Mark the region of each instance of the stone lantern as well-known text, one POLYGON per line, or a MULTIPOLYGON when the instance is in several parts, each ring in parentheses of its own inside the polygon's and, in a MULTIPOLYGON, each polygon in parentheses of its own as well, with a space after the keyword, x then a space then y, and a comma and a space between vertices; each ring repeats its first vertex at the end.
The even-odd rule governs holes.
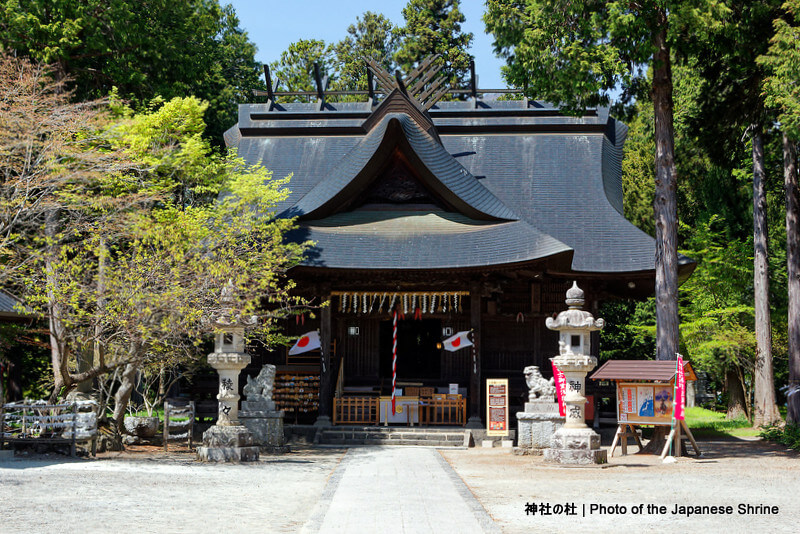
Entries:
POLYGON ((235 302, 233 285, 230 281, 221 292, 221 311, 211 318, 215 331, 215 351, 208 355, 207 362, 219 373, 218 408, 218 417, 216 425, 208 429, 203 435, 203 445, 197 448, 198 459, 205 461, 256 461, 259 457, 259 447, 254 444, 253 437, 249 430, 238 422, 239 374, 251 362, 251 357, 245 353, 244 340, 244 331, 246 327, 254 326, 257 322, 256 316, 242 317, 235 307, 235 302))
POLYGON ((591 313, 582 309, 584 302, 584 293, 575 282, 567 292, 566 302, 568 309, 558 314, 557 318, 547 318, 546 323, 547 329, 559 331, 559 355, 550 359, 564 375, 565 389, 566 420, 564 426, 554 433, 553 448, 545 449, 545 460, 567 464, 607 463, 606 451, 600 449, 600 436, 585 424, 585 377, 597 364, 597 358, 588 354, 591 346, 590 339, 591 332, 601 330, 605 324, 603 319, 595 320, 591 313))

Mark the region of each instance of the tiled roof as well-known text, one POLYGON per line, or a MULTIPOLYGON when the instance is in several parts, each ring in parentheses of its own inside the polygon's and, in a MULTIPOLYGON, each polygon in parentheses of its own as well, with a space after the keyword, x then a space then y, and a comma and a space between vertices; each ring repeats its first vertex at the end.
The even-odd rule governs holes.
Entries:
MULTIPOLYGON (((367 133, 363 126, 374 109, 366 103, 328 104, 321 110, 313 104, 241 104, 238 123, 225 137, 249 163, 261 162, 279 178, 291 174, 289 197, 276 208, 279 214, 300 215, 305 228, 300 233, 318 241, 317 257, 308 260, 319 265, 368 268, 366 253, 352 254, 349 248, 371 241, 389 257, 392 246, 427 249, 430 243, 443 244, 434 215, 421 226, 406 217, 395 217, 395 224, 412 225, 398 229, 404 236, 402 241, 383 231, 370 235, 366 228, 386 228, 377 221, 353 225, 365 231, 358 235, 342 224, 339 237, 329 227, 344 199, 365 186, 368 178, 392 143, 405 142, 422 171, 424 185, 451 199, 450 206, 472 223, 449 221, 458 239, 485 237, 482 247, 466 247, 471 259, 460 253, 452 265, 496 264, 503 257, 542 257, 569 249, 575 252, 569 270, 578 273, 615 273, 651 277, 654 267, 655 241, 623 217, 621 175, 622 148, 627 128, 610 117, 605 109, 590 110, 580 117, 562 115, 553 105, 531 101, 441 102, 427 112, 438 132, 438 142, 404 113, 388 113, 367 133), (497 254, 498 247, 489 244, 488 237, 509 247, 508 234, 530 243, 511 248, 507 255, 497 254), (479 220, 496 221, 481 232, 466 232, 463 225, 473 225, 479 220), (525 224, 497 224, 510 220, 525 224)), ((419 266, 437 267, 446 255, 421 256, 419 266)), ((691 260, 681 258, 683 274, 691 271, 691 260)), ((385 264, 414 266, 392 260, 385 264)), ((411 258, 412 254, 398 253, 398 257, 411 258)))
POLYGON ((474 220, 460 214, 442 211, 425 212, 411 211, 357 211, 336 214, 319 221, 304 221, 295 238, 313 240, 316 244, 310 251, 305 265, 334 268, 373 269, 414 269, 463 268, 527 262, 553 256, 564 256, 562 263, 568 264, 572 252, 570 248, 522 221, 495 222, 474 220))
MULTIPOLYGON (((588 378, 595 380, 620 380, 643 381, 670 381, 676 376, 676 361, 670 360, 655 361, 651 360, 608 360, 588 378)), ((684 362, 684 369, 686 380, 696 380, 697 378, 689 362, 684 362)))

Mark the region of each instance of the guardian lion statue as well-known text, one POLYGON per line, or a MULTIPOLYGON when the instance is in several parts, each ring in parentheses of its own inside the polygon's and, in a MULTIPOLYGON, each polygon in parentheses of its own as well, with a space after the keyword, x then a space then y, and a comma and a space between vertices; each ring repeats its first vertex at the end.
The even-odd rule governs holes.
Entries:
POLYGON ((524 368, 524 374, 527 386, 529 387, 529 394, 528 401, 533 402, 538 399, 554 401, 556 390, 554 378, 550 378, 549 381, 542 376, 538 366, 528 366, 524 368))
POLYGON ((255 379, 247 375, 247 383, 242 390, 249 402, 257 402, 272 401, 273 386, 276 374, 276 366, 269 364, 265 364, 262 369, 255 379))

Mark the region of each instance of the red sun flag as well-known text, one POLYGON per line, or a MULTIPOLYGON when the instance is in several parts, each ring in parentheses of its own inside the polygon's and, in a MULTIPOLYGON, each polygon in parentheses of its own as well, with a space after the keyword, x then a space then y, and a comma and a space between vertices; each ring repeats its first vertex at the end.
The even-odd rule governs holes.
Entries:
POLYGON ((289 351, 289 355, 293 355, 302 353, 321 348, 318 330, 307 333, 300 337, 294 345, 289 351))
POLYGON ((443 341, 443 348, 448 351, 454 351, 474 345, 468 336, 470 331, 463 331, 457 333, 443 341))

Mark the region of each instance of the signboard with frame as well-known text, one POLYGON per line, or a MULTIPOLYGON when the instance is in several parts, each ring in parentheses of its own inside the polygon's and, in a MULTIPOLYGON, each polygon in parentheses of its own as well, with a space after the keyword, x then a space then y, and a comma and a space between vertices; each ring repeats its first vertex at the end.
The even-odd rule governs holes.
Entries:
POLYGON ((617 418, 620 423, 659 425, 670 425, 672 421, 674 395, 673 382, 625 382, 619 381, 617 387, 617 418))
POLYGON ((509 431, 508 422, 509 405, 508 398, 508 379, 486 379, 487 389, 487 436, 507 436, 509 431))

